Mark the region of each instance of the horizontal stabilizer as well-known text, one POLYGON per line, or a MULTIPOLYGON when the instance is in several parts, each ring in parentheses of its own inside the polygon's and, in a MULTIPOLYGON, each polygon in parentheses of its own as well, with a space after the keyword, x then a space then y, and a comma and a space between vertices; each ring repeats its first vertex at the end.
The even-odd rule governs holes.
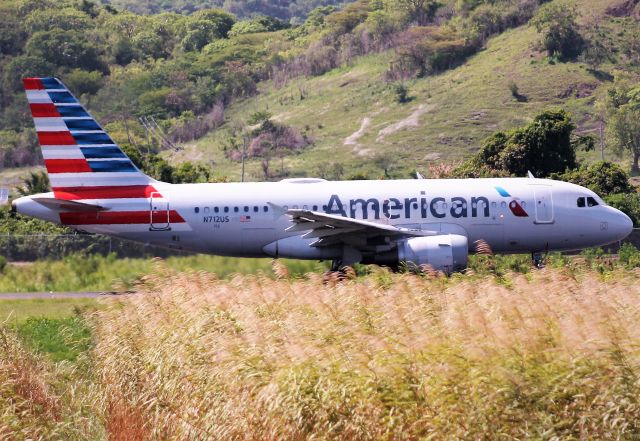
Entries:
POLYGON ((35 197, 32 200, 52 210, 68 212, 87 212, 106 211, 110 209, 97 205, 84 203, 60 199, 55 198, 35 197))

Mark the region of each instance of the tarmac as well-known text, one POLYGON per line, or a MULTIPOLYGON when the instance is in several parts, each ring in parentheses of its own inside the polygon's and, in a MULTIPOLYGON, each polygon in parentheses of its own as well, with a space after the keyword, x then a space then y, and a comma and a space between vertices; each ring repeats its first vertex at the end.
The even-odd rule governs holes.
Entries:
POLYGON ((97 298, 109 296, 123 295, 125 293, 103 291, 101 292, 43 292, 21 293, 0 293, 0 300, 12 300, 35 299, 82 299, 97 298))

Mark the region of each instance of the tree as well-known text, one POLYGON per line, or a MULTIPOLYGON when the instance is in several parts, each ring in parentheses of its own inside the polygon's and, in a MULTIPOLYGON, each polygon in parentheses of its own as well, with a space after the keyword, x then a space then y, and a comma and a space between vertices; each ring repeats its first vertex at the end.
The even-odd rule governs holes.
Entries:
POLYGON ((589 188, 601 196, 626 193, 632 193, 636 192, 629 182, 629 176, 619 165, 605 161, 600 161, 588 166, 584 166, 574 170, 570 170, 560 174, 552 174, 551 178, 574 183, 581 186, 589 188))
POLYGON ((89 72, 79 69, 75 69, 65 75, 65 84, 78 96, 85 94, 95 95, 99 91, 103 84, 103 76, 101 72, 95 71, 89 72))
POLYGON ((625 213, 632 219, 634 226, 638 226, 640 223, 640 195, 637 193, 622 193, 618 194, 614 194, 605 196, 604 200, 611 206, 625 213))
POLYGON ((183 48, 188 51, 199 51, 209 43, 216 39, 227 38, 229 32, 232 28, 235 21, 233 16, 222 10, 216 9, 198 11, 189 18, 184 24, 182 43, 183 48))
POLYGON ((611 51, 601 43, 602 38, 600 34, 598 38, 593 40, 586 44, 586 48, 583 54, 584 60, 589 66, 592 72, 596 72, 600 66, 602 64, 610 60, 611 55, 611 51))
POLYGON ((106 68, 100 59, 97 47, 87 40, 86 34, 76 31, 68 31, 56 29, 49 31, 42 31, 34 33, 27 43, 26 48, 28 54, 41 58, 49 62, 59 66, 74 67, 90 71, 94 70, 105 71, 106 68))
MULTIPOLYGON (((519 176, 525 176, 528 171, 539 177, 547 176, 551 173, 563 172, 567 169, 576 168, 576 150, 581 139, 572 138, 575 127, 569 115, 563 110, 550 110, 541 113, 535 117, 533 121, 525 127, 505 132, 496 132, 484 141, 482 149, 472 160, 473 164, 480 168, 486 167, 493 170, 519 176)), ((465 164, 464 168, 469 168, 469 164, 465 164)))
POLYGON ((620 152, 624 151, 628 151, 633 155, 632 174, 637 175, 640 171, 639 163, 640 159, 640 87, 630 88, 624 85, 620 85, 613 88, 608 91, 608 115, 607 136, 611 144, 620 152))
POLYGON ((391 3, 396 5, 394 7, 404 12, 409 21, 415 22, 419 25, 425 25, 432 21, 438 8, 440 7, 440 3, 434 0, 396 0, 391 3))
POLYGON ((68 30, 83 31, 91 27, 91 23, 90 19, 85 13, 74 8, 50 8, 52 9, 37 10, 31 13, 25 21, 25 26, 30 34, 41 31, 60 30, 68 30))
POLYGON ((549 56, 558 56, 561 60, 565 60, 574 58, 580 54, 584 47, 584 40, 580 34, 578 28, 576 21, 576 8, 556 3, 549 3, 542 6, 531 21, 531 23, 542 36, 543 40, 543 45, 549 56))

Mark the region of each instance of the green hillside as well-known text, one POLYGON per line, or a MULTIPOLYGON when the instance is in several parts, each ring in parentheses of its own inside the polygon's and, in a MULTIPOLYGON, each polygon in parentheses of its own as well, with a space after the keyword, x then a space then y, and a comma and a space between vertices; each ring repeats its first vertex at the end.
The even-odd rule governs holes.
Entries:
POLYGON ((318 7, 343 4, 347 1, 335 0, 209 0, 148 0, 143 2, 134 0, 107 0, 108 4, 142 14, 155 14, 165 11, 184 13, 192 13, 198 10, 212 8, 223 8, 241 17, 246 17, 258 15, 265 15, 287 20, 292 19, 296 21, 304 20, 308 13, 318 7))
MULTIPOLYGON (((460 163, 478 151, 486 137, 496 131, 522 126, 542 110, 558 106, 571 112, 578 134, 598 134, 600 120, 611 118, 611 106, 623 103, 608 91, 623 84, 628 107, 634 104, 640 69, 640 7, 632 2, 581 0, 574 4, 555 0, 541 5, 533 0, 501 0, 497 2, 458 0, 446 3, 379 0, 358 0, 337 11, 332 7, 315 8, 301 25, 293 26, 275 18, 261 17, 243 20, 220 9, 204 9, 189 15, 168 12, 145 16, 88 1, 10 0, 1 5, 0 66, 0 185, 12 186, 42 161, 19 78, 31 75, 54 75, 63 79, 142 168, 156 178, 174 183, 240 178, 242 150, 247 149, 247 179, 256 180, 312 175, 328 178, 377 177, 405 177, 416 170, 429 174, 429 167, 460 163)), ((604 154, 628 167, 631 158, 628 153, 618 159, 610 147, 604 154)), ((578 155, 589 161, 599 158, 598 150, 578 155)), ((327 2, 282 2, 284 6, 314 5, 327 2)), ((608 147, 623 144, 607 131, 608 147)))
MULTIPOLYGON (((239 164, 226 160, 223 150, 228 137, 228 126, 244 121, 253 112, 267 110, 274 115, 274 119, 308 132, 315 145, 298 155, 285 159, 285 171, 291 175, 323 175, 336 178, 333 164, 341 164, 345 176, 360 172, 374 176, 382 174, 382 167, 390 163, 392 176, 406 176, 413 170, 427 171, 429 166, 442 161, 457 162, 478 151, 483 139, 493 131, 522 125, 538 112, 549 107, 562 107, 571 112, 579 133, 598 133, 596 101, 604 98, 615 77, 638 74, 637 66, 629 66, 617 59, 606 62, 594 73, 584 61, 553 62, 538 48, 540 37, 533 27, 525 25, 505 32, 489 40, 486 47, 457 68, 433 76, 405 81, 412 101, 404 104, 397 103, 392 86, 381 79, 394 56, 393 51, 360 58, 351 65, 339 68, 319 77, 292 80, 286 87, 278 88, 271 82, 261 83, 259 95, 234 104, 228 111, 228 123, 174 156, 178 159, 214 160, 218 169, 236 179, 240 170, 239 164), (516 84, 523 101, 513 97, 509 87, 516 84), (301 100, 301 88, 306 94, 301 100)), ((616 46, 626 33, 640 33, 640 24, 633 19, 612 17, 605 12, 611 1, 584 1, 577 4, 581 23, 587 30, 597 22, 607 35, 609 45, 616 46)), ((253 161, 248 168, 252 180, 262 178, 259 161, 253 161)), ((581 154, 587 161, 599 158, 600 151, 581 154)), ((604 157, 619 160, 609 149, 604 157)))

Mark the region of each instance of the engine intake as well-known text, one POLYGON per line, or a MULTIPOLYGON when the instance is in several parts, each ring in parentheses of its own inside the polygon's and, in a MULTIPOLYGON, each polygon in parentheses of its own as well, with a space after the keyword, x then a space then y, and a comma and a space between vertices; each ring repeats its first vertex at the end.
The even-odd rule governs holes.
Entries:
POLYGON ((455 271, 461 270, 466 268, 468 259, 468 240, 466 236, 450 234, 420 237, 413 238, 403 241, 398 244, 398 260, 410 266, 430 265, 435 269, 449 274, 455 271))

